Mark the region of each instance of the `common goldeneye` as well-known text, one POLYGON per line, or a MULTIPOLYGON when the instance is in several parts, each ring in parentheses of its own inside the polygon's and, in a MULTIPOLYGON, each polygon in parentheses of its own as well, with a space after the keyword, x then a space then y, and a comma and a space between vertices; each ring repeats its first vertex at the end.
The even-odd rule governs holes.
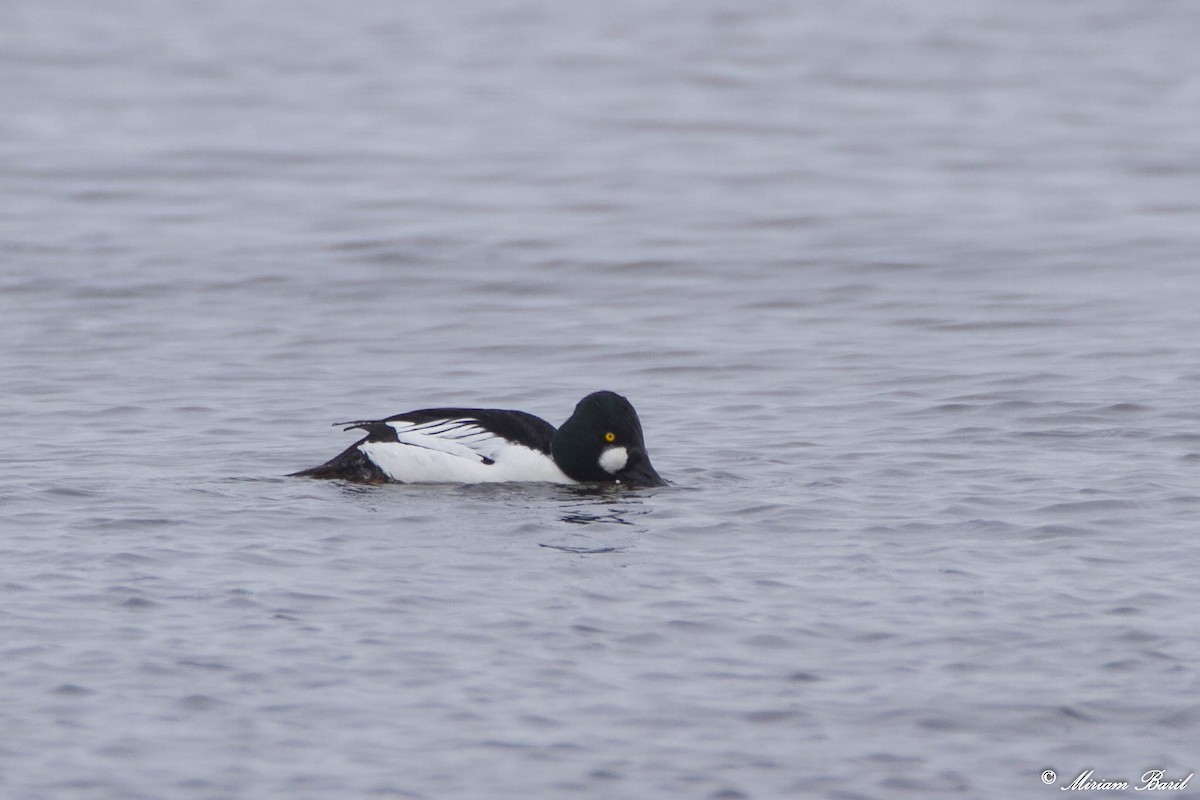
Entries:
POLYGON ((626 398, 611 391, 598 391, 583 398, 560 428, 524 411, 459 408, 420 409, 380 420, 337 423, 347 430, 363 429, 368 435, 324 464, 291 475, 367 483, 463 483, 537 481, 560 483, 603 482, 648 486, 666 485, 649 460, 638 415, 626 398))

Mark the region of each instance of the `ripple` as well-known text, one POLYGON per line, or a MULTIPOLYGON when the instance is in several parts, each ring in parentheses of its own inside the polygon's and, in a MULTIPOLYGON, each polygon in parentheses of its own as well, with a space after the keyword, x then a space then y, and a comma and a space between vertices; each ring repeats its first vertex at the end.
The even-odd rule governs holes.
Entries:
POLYGON ((216 698, 207 695, 199 694, 192 694, 181 698, 178 702, 179 706, 190 711, 206 711, 224 705, 221 701, 216 698))
POLYGON ((1087 514, 1094 512, 1104 512, 1137 508, 1141 505, 1132 501, 1116 499, 1097 499, 1099 500, 1075 501, 1052 504, 1039 509, 1039 513, 1074 515, 1087 514))

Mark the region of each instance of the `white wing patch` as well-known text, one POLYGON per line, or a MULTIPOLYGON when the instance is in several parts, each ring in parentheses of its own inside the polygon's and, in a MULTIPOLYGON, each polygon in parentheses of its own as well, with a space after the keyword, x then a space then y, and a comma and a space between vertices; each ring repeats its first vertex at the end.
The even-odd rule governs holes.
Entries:
POLYGON ((395 430, 401 443, 448 453, 465 459, 481 461, 485 459, 495 461, 497 456, 512 443, 480 426, 474 420, 461 419, 457 420, 439 420, 423 423, 396 421, 386 423, 395 430))
POLYGON ((546 481, 558 483, 573 483, 546 454, 501 437, 470 419, 443 419, 419 423, 400 420, 386 422, 396 431, 398 442, 366 442, 358 448, 393 480, 411 483, 461 483, 527 481, 546 481))

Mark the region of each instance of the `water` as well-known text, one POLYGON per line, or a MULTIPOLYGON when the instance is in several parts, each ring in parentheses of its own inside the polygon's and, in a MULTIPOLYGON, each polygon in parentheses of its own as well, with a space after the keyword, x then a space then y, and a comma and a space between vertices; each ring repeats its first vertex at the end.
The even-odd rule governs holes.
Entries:
POLYGON ((0 348, 5 470, 0 482, 0 795, 13 798, 1040 797, 1085 771, 1134 784, 1150 768, 1180 779, 1200 767, 1200 639, 1195 631, 1200 463, 1198 330, 1200 13, 1188 2, 836 4, 550 3, 81 3, 9 6, 0 25, 0 348), (561 423, 582 394, 604 387, 629 395, 667 489, 603 492, 544 486, 350 487, 281 477, 330 457, 351 440, 328 423, 447 403, 521 408, 561 423))

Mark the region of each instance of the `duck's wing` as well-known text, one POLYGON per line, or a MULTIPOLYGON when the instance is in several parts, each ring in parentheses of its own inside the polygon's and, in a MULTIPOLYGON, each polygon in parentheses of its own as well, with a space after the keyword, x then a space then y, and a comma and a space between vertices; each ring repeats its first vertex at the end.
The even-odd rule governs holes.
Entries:
POLYGON ((365 420, 336 423, 348 430, 363 430, 367 435, 323 465, 293 474, 300 476, 339 479, 365 483, 400 482, 480 482, 514 480, 569 481, 554 464, 549 447, 557 429, 546 421, 525 412, 487 409, 439 408, 408 412, 379 420, 365 420))
POLYGON ((419 410, 396 415, 382 420, 338 423, 346 426, 346 430, 361 429, 367 432, 366 442, 390 442, 447 453, 465 459, 487 463, 497 461, 506 449, 515 445, 546 454, 550 454, 550 445, 556 430, 551 424, 534 415, 519 411, 486 409, 442 408, 419 410))

